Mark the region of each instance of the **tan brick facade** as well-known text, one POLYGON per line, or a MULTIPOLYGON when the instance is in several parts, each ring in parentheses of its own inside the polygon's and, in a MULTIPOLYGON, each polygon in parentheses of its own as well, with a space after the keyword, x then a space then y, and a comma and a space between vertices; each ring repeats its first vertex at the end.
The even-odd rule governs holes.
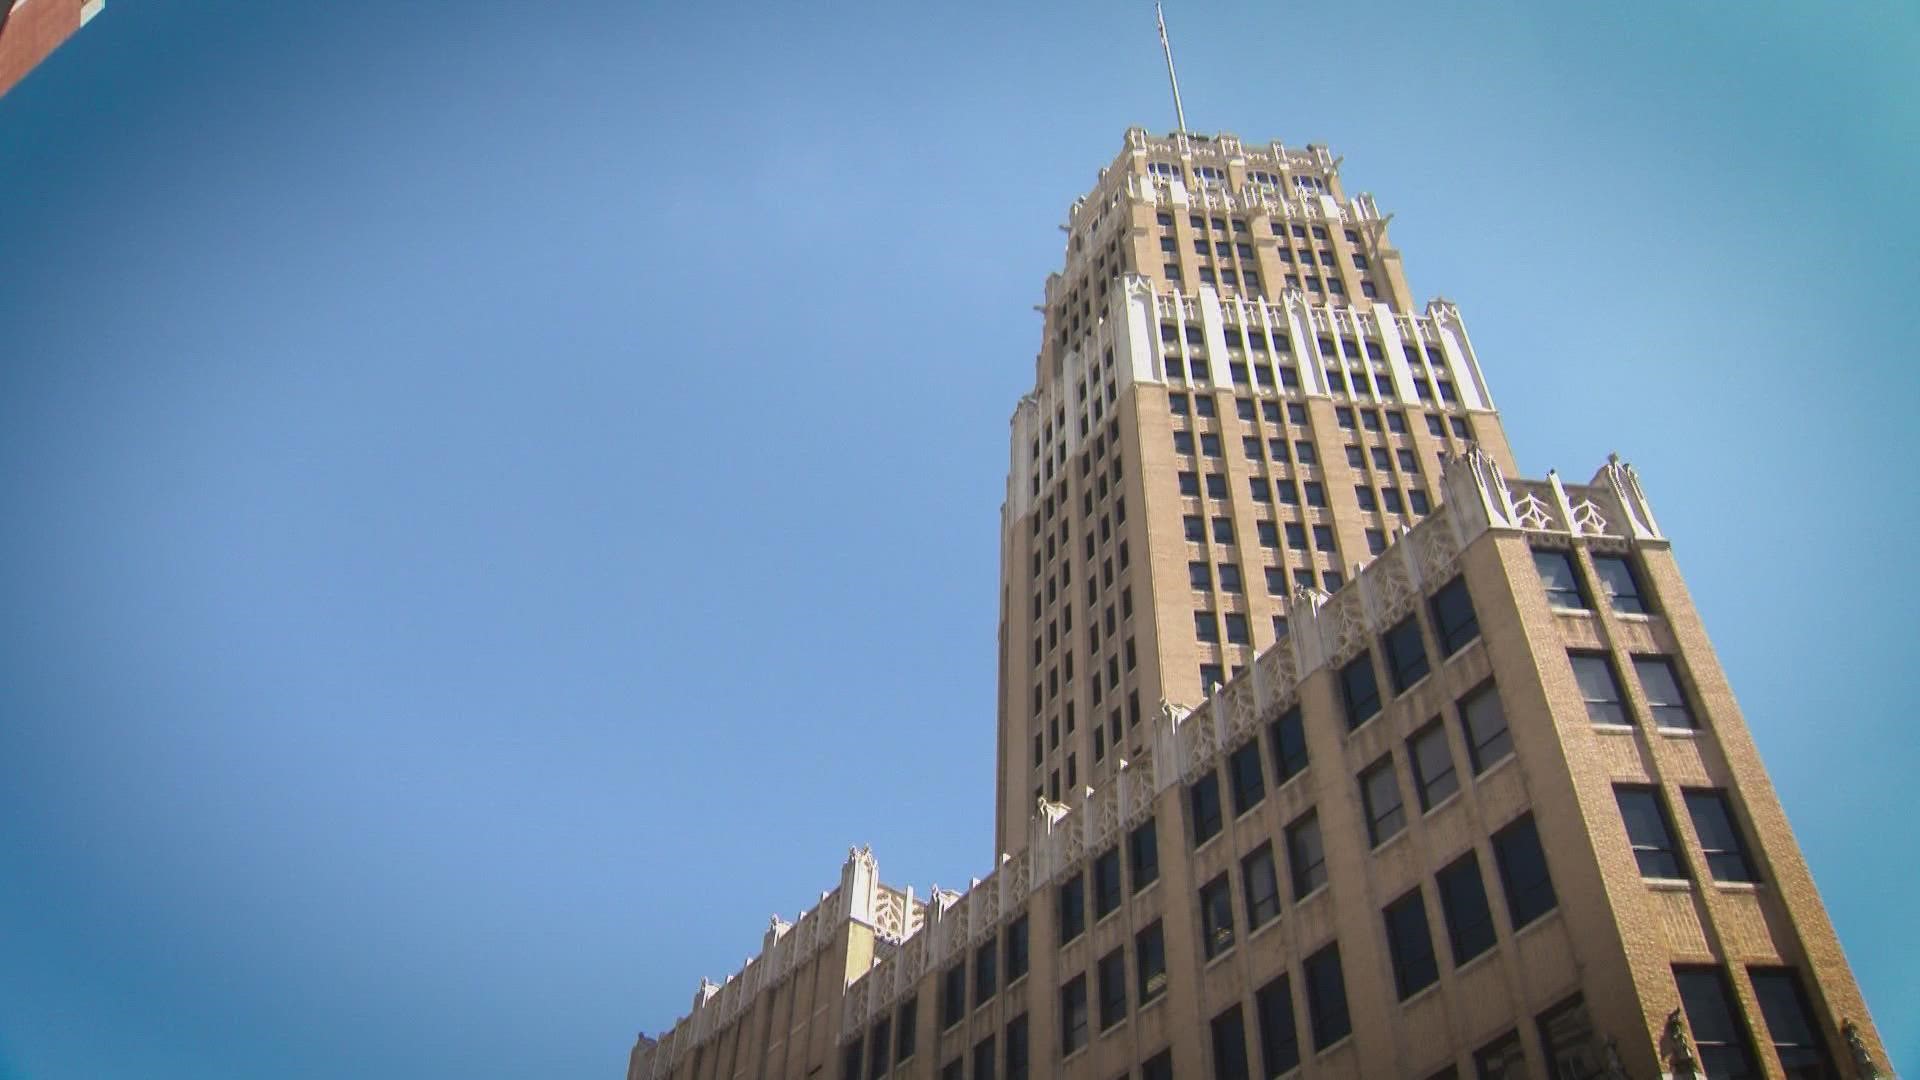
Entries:
POLYGON ((718 987, 704 982, 686 1019, 633 1051, 628 1080, 763 1078, 1296 1077, 1890 1077, 1879 1038, 1637 476, 1611 460, 1585 485, 1509 478, 1509 452, 1457 312, 1440 302, 1415 315, 1372 200, 1344 198, 1330 154, 1135 131, 1092 195, 1074 206, 1066 274, 1053 277, 1036 387, 1015 412, 1004 531, 998 822, 994 871, 963 893, 887 888, 870 852, 851 853, 838 887, 792 925, 775 921, 757 958, 718 987), (1346 294, 1283 288, 1297 224, 1316 253, 1323 228, 1346 294), (1215 236, 1224 237, 1239 285, 1227 286, 1215 236))
POLYGON ((0 97, 12 89, 20 80, 103 7, 102 0, 0 0, 0 97))

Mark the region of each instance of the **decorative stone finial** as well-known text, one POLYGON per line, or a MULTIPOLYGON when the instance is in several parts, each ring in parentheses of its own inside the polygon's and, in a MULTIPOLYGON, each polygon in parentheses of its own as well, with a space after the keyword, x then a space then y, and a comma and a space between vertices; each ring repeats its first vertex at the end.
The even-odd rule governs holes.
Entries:
POLYGON ((1695 1080, 1699 1077, 1699 1067, 1680 1009, 1676 1008, 1669 1015, 1666 1021, 1663 1039, 1665 1055, 1672 1067, 1675 1076, 1695 1080))
POLYGON ((1864 1040, 1858 1027, 1851 1019, 1843 1020, 1842 1032, 1857 1080, 1886 1080, 1887 1074, 1883 1074, 1865 1044, 1864 1040))

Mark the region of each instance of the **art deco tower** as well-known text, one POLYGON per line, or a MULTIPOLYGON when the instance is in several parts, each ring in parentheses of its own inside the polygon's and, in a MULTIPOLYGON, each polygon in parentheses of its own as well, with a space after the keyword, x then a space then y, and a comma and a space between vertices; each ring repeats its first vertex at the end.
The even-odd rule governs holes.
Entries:
POLYGON ((1441 457, 1475 443, 1511 471, 1505 435, 1457 309, 1443 301, 1415 303, 1382 214, 1370 196, 1346 192, 1336 159, 1325 147, 1248 146, 1233 138, 1178 133, 1160 140, 1134 128, 1123 150, 1069 214, 1064 271, 1048 277, 1034 388, 1015 409, 1002 536, 998 851, 1017 851, 1038 798, 1076 805, 1084 785, 1102 786, 1160 701, 1195 704, 1286 633, 1283 601, 1297 586, 1337 591, 1355 565, 1377 556, 1395 533, 1432 511, 1441 457))

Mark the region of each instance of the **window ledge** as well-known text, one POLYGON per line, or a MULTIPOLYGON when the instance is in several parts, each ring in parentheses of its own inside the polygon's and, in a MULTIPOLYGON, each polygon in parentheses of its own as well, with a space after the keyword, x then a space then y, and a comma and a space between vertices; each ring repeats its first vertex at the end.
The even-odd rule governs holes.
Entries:
POLYGON ((1594 723, 1589 726, 1597 733, 1612 735, 1631 734, 1636 728, 1631 724, 1594 723))
POLYGON ((1063 1056, 1061 1060, 1062 1065, 1072 1061, 1076 1058, 1082 1056, 1087 1053, 1090 1043, 1082 1043, 1081 1045, 1063 1056))
POLYGON ((1120 914, 1122 910, 1122 906, 1116 906, 1114 909, 1103 915, 1097 916, 1093 927, 1097 929, 1107 921, 1114 918, 1120 914))
POLYGON ((1679 739, 1697 739, 1702 737, 1705 733, 1703 729, 1697 728, 1684 728, 1656 727, 1656 733, 1664 737, 1679 739))
POLYGON ((1210 836, 1205 840, 1194 846, 1192 850, 1194 857, 1198 857, 1210 847, 1217 843, 1224 834, 1224 827, 1210 836))
POLYGON ((1370 853, 1377 856, 1404 839, 1410 834, 1408 828, 1403 824, 1397 832, 1372 847, 1370 853))
POLYGON ((1490 963, 1494 957, 1499 955, 1499 944, 1496 930, 1496 938, 1494 944, 1455 968, 1454 975, 1456 980, 1485 963, 1490 963))
POLYGON ((1543 913, 1531 922, 1515 931, 1513 935, 1516 941, 1533 933, 1540 928, 1552 922, 1558 921, 1560 910, 1557 905, 1549 911, 1543 913))
POLYGON ((1652 621, 1655 617, 1652 613, 1636 613, 1613 610, 1613 616, 1621 621, 1647 623, 1652 621))
POLYGON ((1303 896, 1298 897, 1294 902, 1296 907, 1301 907, 1314 900, 1329 889, 1329 883, 1323 882, 1303 896))
POLYGON ((1279 926, 1283 921, 1281 915, 1277 913, 1259 926, 1250 930, 1246 936, 1246 940, 1250 943, 1267 932, 1279 926))
POLYGON ((1716 880, 1712 883, 1716 891, 1725 893, 1744 894, 1755 894, 1765 889, 1765 882, 1750 882, 1720 881, 1716 880))
POLYGON ((1643 882, 1650 890, 1665 892, 1693 892, 1693 883, 1690 879, 1678 878, 1644 878, 1643 882))
POLYGON ((1260 801, 1256 802, 1245 810, 1237 813, 1233 820, 1236 826, 1260 809, 1265 800, 1264 794, 1260 801))
POLYGON ((1143 1016, 1147 1011, 1163 1004, 1169 998, 1164 988, 1158 995, 1136 1006, 1136 1013, 1143 1016))
POLYGON ((1429 670, 1404 688, 1399 690, 1396 694, 1396 698, 1403 697, 1414 692, 1433 677, 1434 669, 1429 665, 1429 670))
POLYGON ((1490 765, 1486 769, 1475 776, 1476 783, 1485 781, 1496 773, 1509 766, 1518 759, 1515 752, 1509 751, 1504 757, 1490 765))
POLYGON ((1131 1018, 1131 1014, 1122 1017, 1111 1025, 1101 1030, 1098 1034, 1097 1038, 1105 1038, 1124 1029, 1131 1018))
POLYGON ((1321 1058, 1327 1056, 1345 1047, 1354 1040, 1351 1031, 1323 1049, 1315 1050, 1315 1058, 1321 1058))
POLYGON ((1143 895, 1154 889, 1159 883, 1161 879, 1157 876, 1152 880, 1142 886, 1135 888, 1132 895, 1136 900, 1143 895))
POLYGON ((1409 1009, 1422 1000, 1438 992, 1441 988, 1441 982, 1437 977, 1431 983, 1405 998, 1400 1000, 1399 1005, 1404 1009, 1409 1009))

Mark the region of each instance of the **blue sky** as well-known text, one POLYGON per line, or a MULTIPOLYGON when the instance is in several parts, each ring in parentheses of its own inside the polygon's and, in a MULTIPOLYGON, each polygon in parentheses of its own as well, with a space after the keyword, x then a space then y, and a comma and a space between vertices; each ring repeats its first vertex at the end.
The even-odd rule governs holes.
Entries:
MULTIPOLYGON (((1149 9, 1100 4, 289 4, 119 1, 0 104, 0 506, 0 1078, 619 1076, 635 1032, 670 1026, 703 974, 721 978, 756 948, 770 912, 793 915, 832 883, 849 844, 872 843, 891 882, 955 885, 990 867, 997 530, 1008 413, 1031 378, 1042 277, 1059 262, 1059 223, 1132 124, 1172 127, 1149 9)), ((1243 0, 1168 3, 1193 126, 1336 147, 1351 188, 1377 193, 1418 292, 1461 303, 1524 471, 1585 477, 1614 449, 1640 468, 1898 1065, 1920 1068, 1916 849, 1893 838, 1920 755, 1910 723, 1914 431, 1920 15, 1911 5, 1513 5, 1452 14, 1414 3, 1338 14, 1243 0)))

